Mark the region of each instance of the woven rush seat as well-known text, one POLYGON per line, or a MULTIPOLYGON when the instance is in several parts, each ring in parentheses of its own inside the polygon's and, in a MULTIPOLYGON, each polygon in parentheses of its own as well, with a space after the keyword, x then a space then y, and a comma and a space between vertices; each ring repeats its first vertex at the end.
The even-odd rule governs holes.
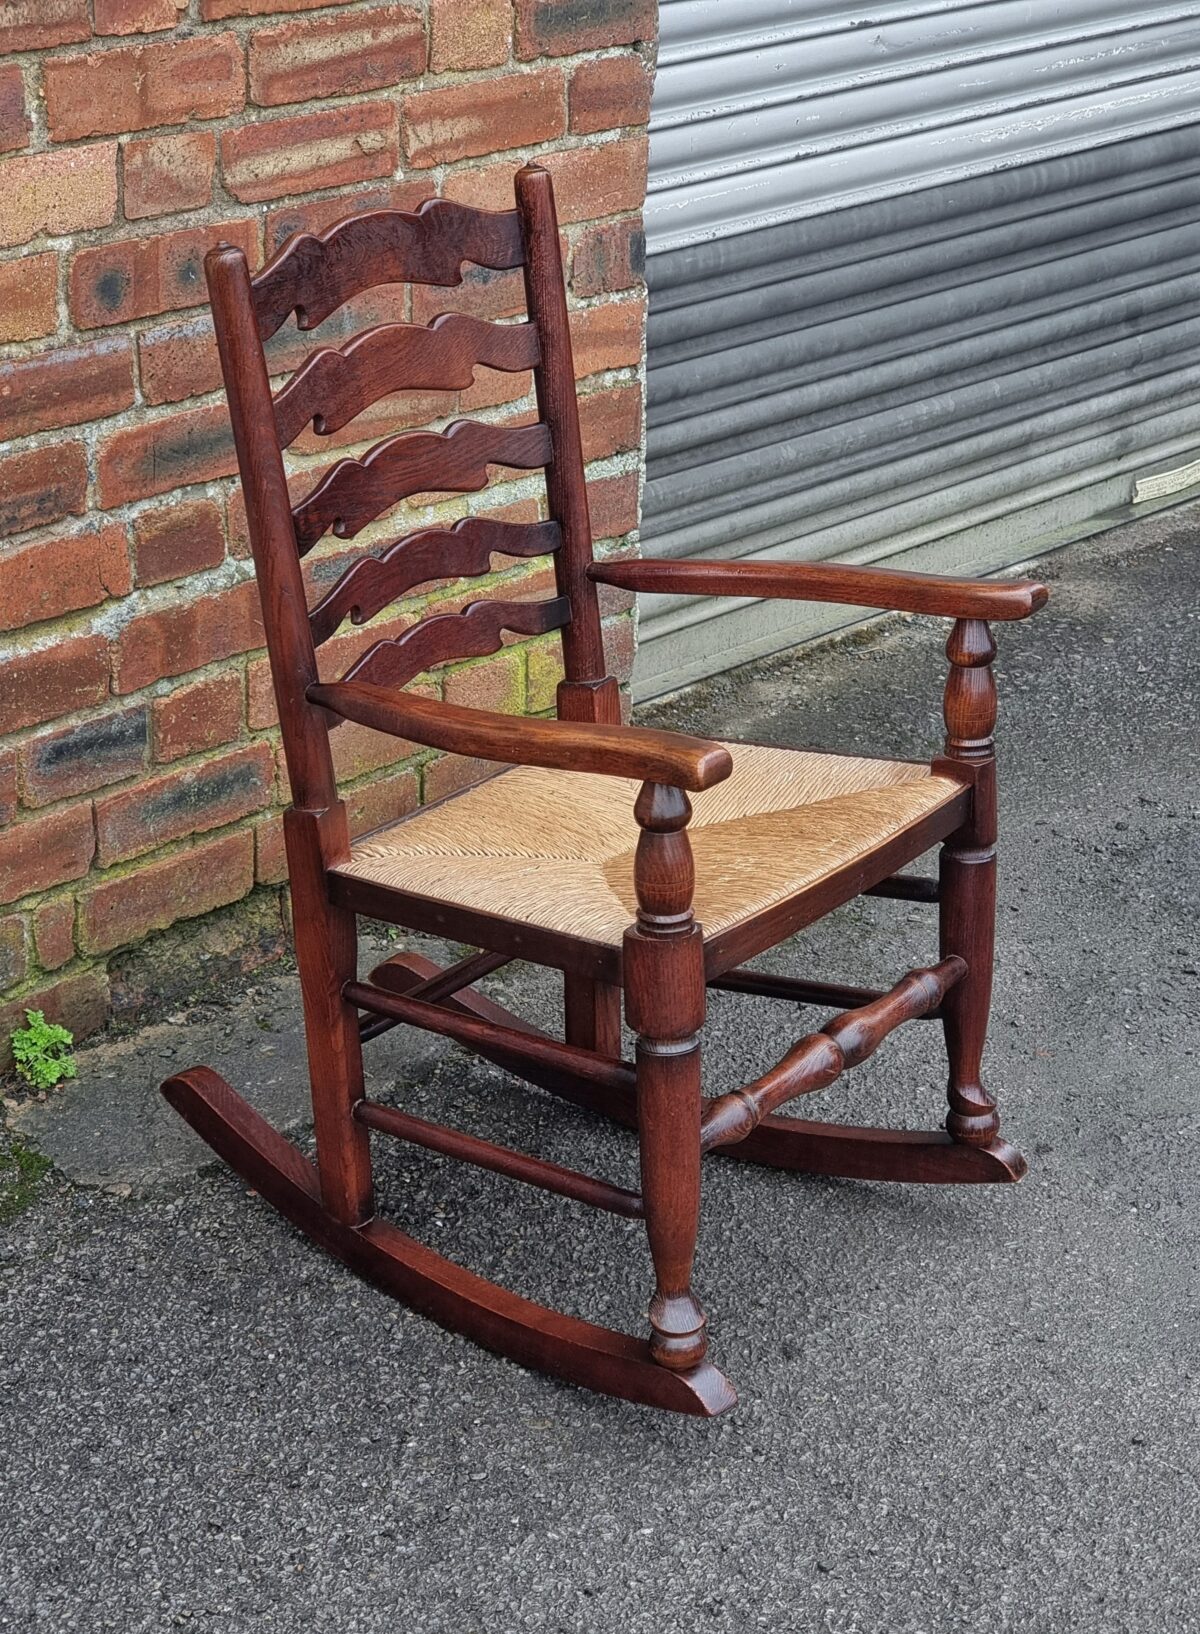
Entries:
MULTIPOLYGON (((357 841, 337 873, 601 944, 618 946, 637 912, 633 857, 640 832, 633 814, 639 783, 614 777, 518 766, 357 841)), ((959 782, 931 775, 930 766, 728 742, 734 766, 729 780, 691 797, 694 813, 689 829, 696 870, 695 917, 712 937, 804 890, 884 842, 962 793, 959 782)))

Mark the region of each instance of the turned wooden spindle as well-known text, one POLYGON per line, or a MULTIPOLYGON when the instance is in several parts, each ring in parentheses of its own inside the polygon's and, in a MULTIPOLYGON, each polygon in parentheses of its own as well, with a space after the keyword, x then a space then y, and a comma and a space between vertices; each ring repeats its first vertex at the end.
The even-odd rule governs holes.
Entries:
POLYGON ((692 811, 685 794, 674 786, 644 783, 634 809, 641 830, 633 868, 638 905, 637 920, 624 937, 623 966, 626 1018, 637 1035, 637 1090, 642 1196, 657 1286, 649 1308, 652 1355, 668 1368, 683 1372, 701 1361, 706 1351, 705 1315, 690 1286, 699 1219, 701 1148, 700 1029, 704 1021, 706 998, 702 934, 692 915, 694 868, 686 827, 692 811))
POLYGON ((961 618, 954 625, 945 650, 952 666, 945 690, 946 758, 961 770, 970 768, 974 794, 971 817, 943 846, 940 862, 940 956, 959 956, 967 962, 967 975, 949 992, 943 1006, 943 1024, 949 1061, 947 1130, 955 1140, 985 1147, 998 1137, 999 1119, 994 1099, 981 1083, 981 1068, 991 999, 996 891, 997 802, 993 733, 997 715, 997 693, 991 666, 997 651, 987 622, 961 618))

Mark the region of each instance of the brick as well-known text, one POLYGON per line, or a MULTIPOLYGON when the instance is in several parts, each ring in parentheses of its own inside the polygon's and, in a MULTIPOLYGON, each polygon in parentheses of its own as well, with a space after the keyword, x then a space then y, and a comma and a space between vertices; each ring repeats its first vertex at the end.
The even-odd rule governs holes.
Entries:
POLYGON ((48 335, 57 327, 57 280, 58 258, 52 251, 41 254, 25 256, 0 264, 0 343, 23 341, 48 335))
POLYGON ((282 818, 277 813, 254 826, 255 847, 255 878, 258 884, 278 884, 288 880, 287 863, 282 818))
POLYGON ((83 901, 79 936, 85 952, 97 954, 139 941, 152 931, 166 928, 180 920, 198 916, 245 897, 253 887, 253 836, 249 830, 241 830, 207 843, 200 844, 98 886, 83 901))
POLYGON ((344 793, 351 836, 355 838, 396 821, 416 809, 419 803, 419 785, 416 770, 408 769, 396 775, 374 781, 344 793))
POLYGON ((0 991, 8 990, 16 987, 24 981, 29 967, 25 918, 19 915, 13 915, 0 919, 0 991))
POLYGON ((109 1017, 109 994, 107 974, 99 968, 80 972, 49 987, 36 986, 0 1009, 0 1070, 7 1070, 12 1064, 10 1036, 14 1029, 25 1025, 26 1009, 43 1011, 47 1021, 67 1027, 78 1041, 102 1029, 109 1017))
POLYGON ((655 40, 657 29, 657 0, 516 0, 517 48, 519 57, 530 58, 545 55, 560 56, 607 47, 655 40))
POLYGON ((625 475, 598 479, 588 482, 588 499, 594 539, 599 541, 621 537, 637 529, 639 524, 639 485, 637 472, 632 472, 625 475))
POLYGON ((221 509, 214 500, 197 500, 140 514, 134 524, 134 555, 136 582, 140 585, 151 585, 179 578, 219 565, 225 559, 225 541, 221 509))
POLYGON ((539 159, 553 175, 559 219, 564 225, 642 209, 646 190, 648 147, 647 138, 641 136, 547 153, 539 159))
POLYGON ((331 6, 356 4, 359 0, 200 0, 200 15, 203 21, 216 21, 239 17, 300 13, 331 6))
POLYGON ((37 807, 86 793, 140 773, 145 766, 149 740, 148 710, 143 704, 93 717, 24 742, 18 751, 26 803, 37 807))
POLYGON ((253 221, 243 220, 189 228, 139 239, 121 239, 79 251, 72 260, 69 277, 69 305, 77 326, 89 329, 198 305, 208 299, 202 262, 209 248, 223 241, 233 243, 253 258, 257 249, 257 227, 253 221))
POLYGON ((130 220, 156 216, 206 206, 211 200, 216 159, 216 137, 210 130, 158 135, 129 141, 123 144, 124 215, 130 220))
POLYGON ((44 971, 55 971, 74 958, 75 903, 73 897, 65 897, 45 902, 36 909, 33 918, 33 934, 37 960, 44 971))
POLYGON ((271 805, 274 787, 274 760, 268 744, 258 744, 142 782, 135 787, 96 801, 97 862, 103 867, 138 856, 178 839, 226 825, 271 805))
POLYGON ((637 299, 605 303, 572 313, 570 322, 576 377, 581 380, 591 375, 621 368, 636 367, 642 360, 645 317, 644 303, 637 299))
POLYGON ((620 292, 643 282, 645 273, 645 234, 640 217, 631 217, 615 222, 602 224, 585 229, 576 242, 571 263, 571 288, 576 295, 585 298, 608 292, 620 292))
POLYGON ((108 646, 104 636, 96 635, 56 641, 52 647, 6 656, 4 672, 4 727, 11 732, 97 705, 104 700, 108 692, 108 646))
POLYGON ((89 870, 95 848, 91 803, 83 803, 10 824, 0 832, 0 902, 7 903, 80 877, 89 870))
POLYGON ((427 199, 434 196, 435 189, 431 178, 424 177, 392 184, 365 186, 336 196, 290 202, 267 213, 265 234, 267 254, 274 253, 292 235, 299 232, 317 233, 347 216, 369 210, 386 209, 414 211, 427 199))
MULTIPOLYGON (((412 285, 412 317, 414 322, 426 324, 443 312, 465 312, 488 320, 525 313, 527 307, 521 270, 497 271, 464 263, 462 283, 457 286, 445 287, 412 285)), ((503 200, 493 200, 492 207, 504 208, 503 200)), ((509 186, 511 198, 511 173, 509 186)))
POLYGON ((580 399, 580 422, 585 462, 590 462, 610 457, 618 453, 641 450, 642 441, 642 399, 640 386, 628 386, 585 394, 580 399))
POLYGON ((349 782, 385 767, 410 758, 417 752, 418 746, 408 741, 353 723, 343 723, 331 735, 330 739, 335 775, 339 782, 349 782))
POLYGON ((60 348, 0 364, 0 439, 14 438, 102 419, 129 407, 134 401, 132 347, 128 337, 110 337, 85 345, 60 348))
POLYGON ((256 103, 267 107, 334 96, 361 95, 423 74, 426 57, 425 32, 421 13, 411 6, 389 5, 365 9, 360 7, 325 18, 295 22, 259 31, 251 36, 248 55, 251 96, 256 103))
POLYGON ((212 319, 206 315, 171 322, 156 328, 144 330, 138 336, 138 363, 143 397, 148 404, 159 405, 201 395, 220 387, 222 379, 212 319))
POLYGON ((311 114, 273 120, 226 131, 221 138, 221 156, 225 185, 233 196, 244 202, 261 202, 292 193, 345 185, 391 175, 399 161, 398 115, 395 106, 386 100, 334 107, 311 114))
POLYGON ((187 10, 187 0, 94 0, 95 31, 97 35, 127 35, 156 32, 173 28, 187 10))
POLYGON ((0 460, 0 537, 58 521, 67 516, 81 514, 85 510, 88 477, 84 450, 78 442, 60 443, 25 451, 0 460))
POLYGON ((619 56, 599 58, 581 63, 571 74, 569 94, 570 130, 577 133, 592 133, 649 123, 653 78, 641 58, 631 53, 619 56))
POLYGON ((475 784, 505 769, 501 763, 455 755, 445 755, 426 763, 422 773, 422 803, 428 804, 475 784))
POLYGON ((474 708, 514 714, 521 713, 524 705, 524 670, 521 649, 511 648, 480 662, 463 665, 446 673, 443 684, 443 697, 447 703, 474 708))
POLYGON ((154 758, 160 762, 168 762, 224 745, 237 737, 241 728, 243 709, 243 685, 240 670, 233 669, 179 689, 153 702, 154 758))
POLYGON ((0 10, 0 55, 78 42, 90 38, 92 31, 88 0, 9 0, 0 10))
POLYGON ((564 677, 563 655, 560 640, 531 642, 527 649, 528 682, 527 712, 541 714, 556 708, 557 686, 564 677))
POLYGON ((222 402, 186 412, 175 412, 166 417, 113 433, 100 445, 98 467, 100 504, 107 509, 141 498, 149 498, 191 484, 209 481, 235 473, 236 459, 227 408, 222 402))
POLYGON ((512 20, 510 0, 432 0, 430 15, 430 67, 433 72, 486 68, 500 65, 507 60, 511 48, 512 20))
POLYGON ((492 153, 499 147, 518 148, 553 139, 564 133, 566 120, 565 83, 561 70, 526 71, 413 94, 405 98, 403 123, 406 153, 416 167, 428 167, 492 153))
POLYGON ((14 64, 0 68, 0 151, 8 151, 24 147, 27 143, 31 127, 25 101, 23 76, 20 67, 14 64))
POLYGON ((25 243, 41 232, 59 235, 105 226, 115 218, 117 207, 116 143, 99 143, 75 149, 45 152, 12 158, 0 163, 0 247, 25 243))
POLYGON ((42 539, 12 547, 0 546, 0 630, 16 629, 106 602, 110 597, 128 595, 132 582, 124 525, 109 523, 79 533, 42 539))
POLYGON ((129 693, 162 678, 184 674, 220 660, 263 647, 264 640, 256 585, 249 581, 230 590, 180 605, 169 606, 131 622, 120 635, 113 664, 113 687, 118 694, 129 693))
POLYGON ((0 828, 14 819, 19 801, 17 758, 15 753, 0 755, 0 828))
POLYGON ((605 620, 602 625, 602 635, 609 671, 623 684, 627 683, 632 675, 635 653, 635 629, 633 619, 627 615, 605 620))
POLYGON ((242 49, 232 33, 183 38, 50 59, 44 67, 44 91, 50 134, 57 143, 220 117, 238 111, 245 103, 242 49))

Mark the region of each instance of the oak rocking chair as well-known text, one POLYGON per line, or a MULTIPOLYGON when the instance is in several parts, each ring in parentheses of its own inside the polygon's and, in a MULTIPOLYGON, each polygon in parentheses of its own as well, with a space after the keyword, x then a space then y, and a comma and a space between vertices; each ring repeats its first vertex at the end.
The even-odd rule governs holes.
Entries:
POLYGON ((996 818, 991 619, 1022 619, 1047 599, 1037 583, 966 581, 840 566, 593 559, 558 226, 549 173, 530 165, 516 176, 516 209, 491 213, 438 199, 413 213, 371 212, 293 239, 253 278, 241 250, 223 245, 208 255, 207 273, 248 516, 293 802, 284 825, 316 1127, 316 1167, 209 1068, 197 1067, 165 1082, 165 1097, 232 1167, 297 1226, 360 1273, 444 1325, 524 1364, 618 1397, 710 1416, 734 1404, 732 1387, 706 1357, 705 1315, 691 1285, 703 1155, 712 1151, 779 1168, 875 1180, 972 1183, 1018 1181, 1025 1163, 1000 1137, 996 1105, 979 1077, 992 981, 996 818), (701 740, 622 724, 617 681, 606 671, 597 588, 810 599, 951 618, 945 754, 926 765, 701 740), (630 1337, 535 1304, 452 1263, 378 1217, 372 1191, 371 1132, 387 1134, 645 1223, 654 1272, 648 1338, 630 1337), (638 1130, 642 1180, 636 1192, 429 1122, 364 1096, 362 1042, 401 1022, 451 1038, 524 1080, 638 1130), (862 892, 940 905, 940 961, 879 992, 762 974, 745 963, 862 892), (293 505, 281 453, 306 428, 330 434, 390 392, 467 387, 477 366, 533 372, 540 422, 516 427, 460 420, 443 433, 393 434, 360 459, 340 459, 293 505), (950 1060, 946 1128, 922 1134, 777 1117, 782 1104, 825 1087, 871 1054, 901 1021, 939 1017, 950 1060), (294 311, 303 331, 379 283, 460 284, 464 264, 523 271, 528 321, 498 324, 459 314, 368 328, 340 350, 319 348, 272 398, 263 345, 294 311), (435 749, 502 762, 509 769, 353 842, 334 778, 329 731, 344 719, 435 749), (418 532, 356 561, 309 611, 300 560, 327 531, 348 539, 406 496, 483 489, 489 466, 544 470, 548 519, 524 524, 475 517, 418 532), (405 684, 448 660, 498 651, 503 633, 561 632, 564 666, 555 719, 513 718, 411 694, 405 684), (840 1010, 756 1081, 702 1100, 700 1054, 707 986, 840 1010), (492 556, 521 558, 552 554, 558 595, 529 602, 482 601, 417 622, 366 650, 339 681, 320 681, 316 653, 347 617, 362 624, 426 582, 488 573, 492 556), (563 971, 566 1022, 561 1042, 486 999, 473 984, 515 957, 563 971), (480 949, 447 969, 404 952, 359 977, 356 915, 365 914, 480 949), (896 872, 941 841, 937 880, 896 872), (637 1040, 635 1064, 621 1059, 621 1004, 637 1040))

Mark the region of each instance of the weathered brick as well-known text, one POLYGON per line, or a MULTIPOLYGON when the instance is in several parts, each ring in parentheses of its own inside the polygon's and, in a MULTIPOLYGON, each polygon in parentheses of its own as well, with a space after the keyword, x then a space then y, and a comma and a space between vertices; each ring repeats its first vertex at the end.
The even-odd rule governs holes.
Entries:
POLYGON ((10 751, 0 755, 0 828, 14 819, 19 802, 18 770, 16 752, 10 751))
POLYGON ((100 446, 98 466, 100 504, 107 508, 233 474, 236 462, 228 411, 222 402, 143 423, 111 434, 100 446))
MULTIPOLYGON (((434 183, 427 176, 400 182, 359 187, 336 196, 290 202, 267 213, 265 230, 266 254, 272 254, 292 235, 299 232, 317 233, 347 216, 369 210, 386 209, 414 211, 435 192, 434 183)), ((386 292, 377 291, 376 298, 386 292)))
POLYGON ((517 148, 549 140, 564 133, 566 116, 565 81, 559 68, 536 71, 526 71, 413 94, 405 98, 403 126, 406 152, 412 165, 428 167, 494 152, 498 146, 517 148))
POLYGON ((116 143, 106 142, 77 148, 19 156, 0 162, 0 246, 23 244, 42 232, 61 235, 109 224, 117 212, 116 143))
POLYGON ((221 386, 221 374, 212 319, 206 314, 180 320, 142 331, 138 337, 138 363, 143 396, 147 403, 158 405, 204 394, 221 386))
POLYGON ((264 641, 257 590, 251 581, 186 604, 167 607, 132 621, 120 634, 113 665, 113 690, 119 694, 132 692, 161 678, 184 674, 225 658, 262 647, 264 641))
POLYGON ((516 0, 517 47, 520 57, 529 58, 545 55, 557 56, 656 39, 657 0, 516 0))
POLYGON ((475 784, 503 770, 503 765, 497 762, 454 755, 444 755, 427 763, 422 770, 422 803, 428 804, 475 784))
POLYGON ((546 153, 538 159, 553 175, 559 219, 565 224, 641 209, 645 198, 648 150, 647 138, 640 136, 546 153))
POLYGON ((195 917, 245 897, 253 886, 253 837, 248 828, 190 848, 96 887, 83 901, 79 938, 85 951, 97 955, 138 941, 154 930, 164 929, 180 920, 195 917))
POLYGON ((461 706, 514 714, 521 713, 524 705, 524 667, 521 649, 514 647, 478 662, 465 664, 445 673, 443 684, 443 695, 446 702, 461 706))
POLYGON ((527 649, 527 710, 531 713, 542 714, 555 709, 557 686, 564 677, 563 657, 561 643, 557 640, 529 642, 527 649))
POLYGON ((97 863, 106 868, 187 836, 219 828, 271 805, 274 785, 274 761, 269 745, 258 744, 139 783, 136 787, 96 800, 97 863))
POLYGON ((26 1010, 42 1010, 48 1021, 68 1028, 78 1041, 100 1030, 109 1017, 109 992, 107 974, 99 968, 79 972, 48 987, 36 986, 0 1009, 0 1070, 7 1070, 12 1064, 10 1036, 13 1030, 24 1025, 26 1010))
POLYGON ((465 70, 498 66, 508 59, 511 46, 512 16, 509 0, 431 0, 430 19, 430 67, 432 71, 465 70))
POLYGON ((83 447, 77 442, 59 443, 31 449, 0 460, 0 537, 56 522, 67 516, 82 514, 85 508, 87 488, 87 467, 83 447))
POLYGON ((69 306, 78 327, 92 328, 194 306, 207 300, 203 261, 208 249, 222 241, 238 245, 252 258, 256 253, 257 227, 253 221, 243 220, 190 228, 139 239, 122 239, 80 250, 73 258, 69 278, 69 306))
POLYGON ((244 74, 241 46, 232 33, 188 37, 50 59, 44 67, 44 90, 50 133, 55 141, 63 142, 222 117, 244 106, 244 74))
POLYGON ((4 730, 11 732, 100 704, 108 694, 108 646, 104 636, 96 635, 56 641, 51 647, 6 656, 4 670, 4 730))
POLYGON ((89 802, 14 822, 0 831, 0 902, 7 903, 80 877, 88 871, 95 849, 92 809, 89 802))
POLYGON ((241 727, 243 708, 243 684, 240 670, 232 669, 181 688, 153 702, 154 757, 159 762, 168 762, 224 745, 238 736, 241 727))
POLYGON ((645 273, 645 234, 640 217, 631 217, 585 228, 575 244, 571 266, 571 289, 580 297, 589 297, 608 292, 619 292, 641 283, 645 273))
POLYGON ((187 0, 94 0, 95 31, 97 35, 126 35, 157 32, 172 28, 180 21, 187 7, 187 0))
POLYGON ((584 394, 580 400, 580 426, 585 460, 589 462, 640 449, 642 441, 642 399, 640 386, 632 385, 584 394))
POLYGON ((221 509, 215 501, 206 499, 174 504, 139 515, 134 524, 134 553, 136 580, 139 585, 158 584, 219 565, 226 555, 221 509))
POLYGON ((11 915, 0 919, 0 990, 11 989, 25 980, 29 965, 26 923, 25 917, 18 915, 11 915))
POLYGON ((53 251, 41 254, 24 256, 0 264, 0 343, 23 341, 51 334, 57 326, 57 256, 53 251))
POLYGON ((589 482, 587 490, 593 535, 597 541, 621 537, 637 529, 639 522, 638 476, 635 471, 625 475, 596 479, 589 482))
POLYGON ((44 902, 35 911, 33 918, 34 944, 39 965, 46 971, 54 971, 70 961, 74 955, 75 902, 72 895, 44 902))
POLYGON ((592 133, 649 123, 653 78, 641 58, 632 53, 586 61, 577 66, 571 74, 569 93, 570 129, 578 133, 592 133))
POLYGON ((386 100, 334 107, 310 114, 272 120, 226 131, 221 138, 221 157, 225 186, 242 202, 261 202, 291 193, 345 185, 392 174, 399 160, 398 109, 386 100))
POLYGON ((419 785, 416 770, 410 769, 345 792, 344 796, 350 833, 355 838, 398 820, 415 809, 419 803, 419 785))
POLYGON ((100 420, 130 406, 134 401, 132 347, 128 338, 122 335, 79 346, 61 347, 0 364, 0 439, 17 438, 38 432, 100 420))
POLYGON ((26 146, 31 126, 25 102, 23 75, 19 66, 14 64, 0 67, 0 151, 9 151, 26 146))
POLYGON ((91 36, 92 28, 89 12, 89 0, 9 0, 0 10, 0 55, 39 49, 86 40, 91 36))
POLYGON ((254 826, 255 848, 255 878, 258 884, 279 884, 287 879, 287 865, 282 818, 279 814, 273 814, 254 826))
POLYGON ((123 143, 124 215, 132 220, 202 207, 211 201, 216 159, 216 137, 211 131, 194 131, 171 134, 160 134, 123 143))
POLYGON ((424 71, 426 53, 424 23, 420 12, 410 5, 388 5, 364 9, 360 6, 329 17, 293 22, 252 34, 248 56, 251 96, 259 105, 273 106, 335 96, 358 95, 416 77, 424 71))
POLYGON ((640 299, 604 303, 572 313, 570 322, 576 377, 582 379, 600 372, 637 366, 642 358, 645 317, 645 307, 640 299))
POLYGON ((35 807, 99 789, 133 775, 144 769, 148 747, 148 711, 144 704, 91 717, 75 724, 26 741, 20 745, 19 756, 26 803, 35 807))
POLYGON ((410 758, 417 750, 418 745, 353 723, 344 723, 332 733, 330 740, 335 773, 339 782, 349 782, 385 767, 410 758))
MULTIPOLYGON (((523 278, 520 270, 496 271, 467 264, 462 269, 463 277, 461 285, 448 287, 413 285, 412 290, 412 314, 414 322, 426 324, 443 312, 463 312, 489 320, 526 313, 523 278)), ((511 208, 512 191, 510 174, 508 205, 493 198, 491 208, 511 208)))
POLYGON ((124 525, 113 522, 70 535, 46 538, 9 547, 0 545, 0 630, 19 628, 101 603, 113 596, 127 595, 132 582, 124 525))
POLYGON ((217 21, 235 17, 255 17, 271 14, 291 14, 305 12, 324 7, 355 4, 359 0, 200 0, 200 17, 206 21, 217 21))

